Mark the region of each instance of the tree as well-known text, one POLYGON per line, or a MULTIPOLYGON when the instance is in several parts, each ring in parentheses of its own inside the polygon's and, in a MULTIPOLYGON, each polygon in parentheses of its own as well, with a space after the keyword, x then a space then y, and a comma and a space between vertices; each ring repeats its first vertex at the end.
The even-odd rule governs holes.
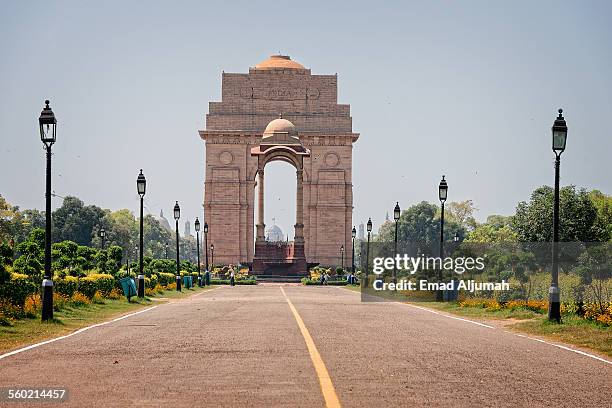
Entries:
MULTIPOLYGON (((575 186, 565 186, 560 191, 560 224, 559 228, 560 242, 579 241, 586 242, 599 240, 598 233, 595 225, 597 217, 597 210, 585 189, 577 190, 575 186)), ((532 194, 529 202, 519 202, 516 210, 516 214, 512 219, 512 227, 517 232, 520 242, 552 242, 552 234, 554 190, 548 186, 543 186, 536 189, 532 194)))
POLYGON ((604 242, 608 242, 612 241, 612 196, 605 194, 598 190, 594 190, 589 193, 589 197, 593 203, 597 211, 597 215, 594 227, 599 241, 604 242))
POLYGON ((103 223, 105 215, 105 211, 98 207, 93 205, 87 206, 79 199, 75 197, 69 196, 63 200, 62 206, 53 212, 54 229, 53 230, 53 240, 57 242, 65 240, 70 240, 75 242, 80 245, 91 246, 93 237, 103 223))
MULTIPOLYGON (((476 228, 478 224, 473 215, 475 211, 479 210, 475 206, 472 200, 467 200, 459 202, 451 202, 445 207, 448 212, 448 219, 456 222, 464 228, 465 230, 470 231, 476 228)), ((447 214, 445 210, 445 219, 447 214)))
MULTIPOLYGON (((440 240, 440 222, 437 205, 423 201, 420 203, 412 206, 402 212, 398 224, 398 242, 403 243, 412 243, 417 244, 416 251, 420 254, 428 254, 437 253, 438 244, 440 240)), ((387 222, 380 227, 376 239, 379 242, 394 242, 395 226, 394 222, 387 222)), ((455 221, 445 219, 445 227, 444 229, 445 241, 451 242, 456 232, 464 233, 463 228, 455 221)))

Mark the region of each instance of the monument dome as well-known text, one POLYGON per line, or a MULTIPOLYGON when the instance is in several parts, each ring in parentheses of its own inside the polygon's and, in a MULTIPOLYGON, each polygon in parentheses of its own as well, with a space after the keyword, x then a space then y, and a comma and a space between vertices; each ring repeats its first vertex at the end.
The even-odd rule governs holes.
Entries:
POLYGON ((306 69, 304 66, 294 61, 292 61, 290 57, 285 55, 272 55, 267 59, 258 64, 253 68, 258 69, 274 69, 278 68, 291 69, 306 69))
POLYGON ((263 133, 262 144, 279 144, 288 145, 301 144, 298 135, 297 131, 293 123, 286 119, 282 118, 282 114, 280 117, 269 122, 263 133))
POLYGON ((266 240, 272 242, 276 242, 283 241, 284 239, 284 235, 281 229, 275 223, 271 226, 266 228, 265 235, 266 240))

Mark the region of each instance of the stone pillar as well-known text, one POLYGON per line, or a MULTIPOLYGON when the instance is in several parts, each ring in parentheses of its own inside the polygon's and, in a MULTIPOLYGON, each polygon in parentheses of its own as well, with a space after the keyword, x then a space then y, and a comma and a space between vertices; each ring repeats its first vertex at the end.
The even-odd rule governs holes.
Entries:
POLYGON ((297 179, 296 198, 296 213, 295 236, 294 240, 297 244, 297 242, 304 243, 304 234, 303 213, 304 209, 303 202, 303 170, 299 168, 296 172, 297 179))
POLYGON ((257 236, 256 240, 261 242, 265 241, 265 233, 264 210, 264 171, 263 167, 258 170, 259 179, 258 181, 259 185, 258 202, 258 215, 257 232, 257 236))

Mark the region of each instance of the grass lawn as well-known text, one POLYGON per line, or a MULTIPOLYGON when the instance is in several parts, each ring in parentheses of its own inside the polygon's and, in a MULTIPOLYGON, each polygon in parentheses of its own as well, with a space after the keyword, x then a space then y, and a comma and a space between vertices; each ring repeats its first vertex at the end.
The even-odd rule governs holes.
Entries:
MULTIPOLYGON (((469 318, 489 320, 506 320, 505 328, 512 331, 539 336, 555 341, 591 349, 612 358, 612 327, 607 327, 571 314, 563 316, 563 324, 548 322, 547 315, 524 309, 517 309, 513 310, 503 309, 494 311, 479 307, 459 307, 455 302, 410 302, 420 306, 469 318)), ((360 292, 360 286, 345 287, 350 290, 360 292)))
POLYGON ((55 311, 53 321, 43 323, 40 319, 40 315, 35 318, 15 320, 12 326, 0 326, 0 353, 48 339, 64 335, 90 325, 106 321, 119 316, 174 299, 185 298, 197 293, 214 288, 212 287, 200 288, 196 286, 192 289, 181 291, 167 291, 152 298, 146 297, 142 300, 133 299, 129 304, 126 298, 115 300, 104 299, 105 304, 91 304, 78 307, 66 307, 60 311, 55 311))

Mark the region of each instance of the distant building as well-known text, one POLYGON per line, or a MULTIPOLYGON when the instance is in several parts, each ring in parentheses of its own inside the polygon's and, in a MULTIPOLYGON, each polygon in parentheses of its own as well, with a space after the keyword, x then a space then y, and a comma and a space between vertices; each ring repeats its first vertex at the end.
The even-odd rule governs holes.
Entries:
POLYGON ((190 223, 189 220, 186 220, 185 223, 184 232, 184 236, 186 237, 191 235, 190 227, 190 223))
POLYGON ((275 223, 275 219, 273 219, 273 225, 266 228, 265 233, 265 235, 266 241, 273 242, 279 242, 284 241, 284 235, 281 229, 275 223))
POLYGON ((160 214, 159 217, 155 217, 162 227, 166 230, 172 232, 174 232, 170 225, 168 221, 164 216, 163 214, 163 210, 160 210, 160 214))
POLYGON ((364 240, 365 238, 365 228, 363 223, 360 223, 359 228, 358 235, 358 239, 360 240, 364 240))

